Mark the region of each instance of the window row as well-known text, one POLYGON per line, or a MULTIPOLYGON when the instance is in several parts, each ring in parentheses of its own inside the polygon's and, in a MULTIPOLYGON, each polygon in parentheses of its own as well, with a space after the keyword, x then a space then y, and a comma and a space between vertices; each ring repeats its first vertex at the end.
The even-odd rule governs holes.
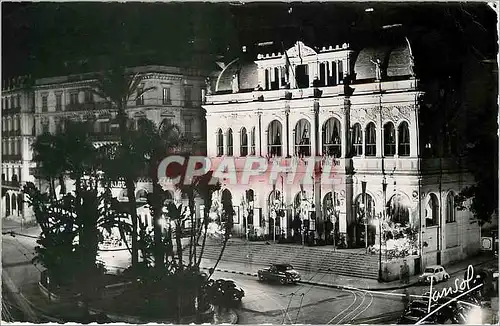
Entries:
MULTIPOLYGON (((425 208, 426 226, 428 227, 435 226, 439 225, 440 215, 440 211, 439 200, 435 194, 431 193, 428 201, 425 208)), ((446 198, 446 223, 451 223, 456 222, 456 215, 455 196, 451 191, 446 198)))
MULTIPOLYGON (((252 128, 249 136, 247 130, 244 126, 240 131, 240 156, 256 155, 255 144, 256 144, 255 127, 252 128)), ((225 155, 229 156, 233 156, 234 153, 233 148, 234 147, 233 140, 233 132, 231 128, 229 128, 226 133, 226 150, 224 153, 224 135, 222 129, 218 129, 216 139, 217 152, 217 156, 221 156, 225 155)))
MULTIPOLYGON (((410 139, 409 128, 407 122, 399 123, 397 135, 393 122, 387 122, 383 128, 383 155, 390 157, 395 155, 404 156, 410 156, 410 139)), ((377 145, 376 128, 374 123, 370 122, 363 130, 359 123, 354 124, 351 130, 352 150, 353 156, 375 156, 377 152, 377 145)), ((332 117, 327 120, 322 127, 321 134, 322 154, 335 157, 341 157, 342 153, 342 138, 340 121, 332 117)), ((293 152, 295 156, 304 157, 312 156, 311 140, 311 123, 305 119, 300 119, 295 126, 292 137, 294 144, 293 152)), ((274 120, 269 125, 267 131, 267 153, 271 156, 283 156, 283 128, 281 122, 274 120)), ((218 129, 216 138, 217 156, 225 155, 229 156, 233 156, 233 134, 232 129, 227 129, 225 140, 222 129, 218 129)), ((248 138, 246 128, 242 128, 240 134, 241 156, 246 156, 248 153, 248 138)), ((251 134, 251 155, 255 155, 255 126, 251 134)))
POLYGON ((2 142, 2 155, 20 155, 22 151, 21 149, 22 147, 22 141, 21 139, 11 140, 5 140, 5 138, 2 142))
POLYGON ((2 119, 2 131, 16 131, 21 129, 21 118, 19 117, 18 117, 11 118, 6 118, 2 119))
POLYGON ((21 95, 19 94, 17 95, 15 95, 8 97, 3 98, 2 101, 3 108, 7 109, 5 110, 16 108, 20 108, 21 106, 21 95))

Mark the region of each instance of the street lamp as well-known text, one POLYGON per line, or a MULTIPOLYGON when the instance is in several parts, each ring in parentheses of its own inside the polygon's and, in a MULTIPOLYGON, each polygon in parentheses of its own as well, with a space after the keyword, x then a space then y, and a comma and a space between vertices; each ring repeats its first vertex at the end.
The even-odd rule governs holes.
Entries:
MULTIPOLYGON (((382 282, 383 278, 382 271, 382 232, 381 221, 379 221, 379 233, 380 231, 379 240, 380 249, 379 252, 379 273, 378 278, 379 282, 382 282)), ((385 222, 386 216, 386 197, 387 183, 384 175, 383 181, 382 179, 383 197, 383 208, 382 206, 383 219, 385 222)))
POLYGON ((362 187, 362 205, 363 215, 363 219, 365 226, 365 247, 367 251, 368 246, 367 242, 368 239, 367 234, 368 226, 366 216, 366 181, 361 181, 362 187))

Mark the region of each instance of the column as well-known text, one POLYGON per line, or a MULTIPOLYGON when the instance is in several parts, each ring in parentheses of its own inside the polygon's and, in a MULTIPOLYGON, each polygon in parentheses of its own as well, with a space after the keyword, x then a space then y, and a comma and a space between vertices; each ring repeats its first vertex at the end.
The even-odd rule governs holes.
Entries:
MULTIPOLYGON (((263 88, 265 88, 265 69, 261 68, 259 68, 258 71, 258 84, 263 88)), ((255 86, 257 86, 256 84, 255 86)))
POLYGON ((225 130, 223 130, 223 156, 226 156, 227 154, 227 144, 228 146, 227 137, 227 129, 225 130))
POLYGON ((397 158, 398 156, 398 149, 399 145, 398 147, 399 141, 399 131, 396 125, 396 123, 394 126, 395 130, 394 128, 395 138, 395 153, 394 158, 397 158))
POLYGON ((286 119, 285 124, 286 122, 286 156, 287 158, 290 157, 290 143, 292 143, 294 142, 294 138, 290 139, 290 125, 289 116, 290 110, 288 106, 285 110, 286 119))
POLYGON ((378 114, 377 113, 377 118, 378 122, 376 124, 376 157, 382 157, 383 155, 383 140, 382 142, 383 137, 383 133, 381 113, 381 108, 378 114))
POLYGON ((282 76, 281 75, 282 68, 280 65, 278 68, 277 66, 278 72, 278 88, 279 90, 282 86, 281 81, 282 76))
POLYGON ((261 112, 257 112, 257 119, 256 138, 256 155, 263 156, 262 147, 262 117, 261 119, 262 114, 261 112))
MULTIPOLYGON (((238 157, 241 156, 241 130, 240 128, 237 132, 233 133, 233 141, 234 147, 233 152, 234 156, 238 157)), ((247 139, 248 137, 248 130, 247 132, 247 139)), ((247 143, 248 145, 248 142, 247 143)))
POLYGON ((312 156, 316 156, 318 154, 316 150, 317 146, 317 127, 316 129, 317 123, 317 118, 316 111, 318 107, 319 109, 319 104, 315 98, 313 105, 314 105, 312 110, 313 116, 311 127, 311 154, 312 156))
MULTIPOLYGON (((294 156, 296 155, 295 148, 296 131, 294 127, 292 130, 292 141, 290 143, 290 151, 294 156)), ((313 130, 310 131, 311 137, 311 143, 313 138, 312 136, 313 130)))

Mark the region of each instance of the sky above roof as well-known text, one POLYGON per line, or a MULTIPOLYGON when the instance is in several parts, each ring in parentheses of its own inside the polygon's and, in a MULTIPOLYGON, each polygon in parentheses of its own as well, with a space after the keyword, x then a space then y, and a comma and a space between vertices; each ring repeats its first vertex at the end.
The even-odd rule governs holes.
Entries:
POLYGON ((222 56, 230 57, 241 51, 241 46, 245 45, 250 53, 260 51, 259 43, 272 42, 274 47, 280 48, 282 42, 286 48, 298 40, 316 47, 339 44, 346 42, 363 44, 370 41, 383 27, 401 25, 405 33, 419 35, 423 30, 440 34, 440 38, 459 45, 470 44, 484 57, 496 57, 496 14, 485 4, 441 4, 425 5, 419 4, 321 3, 112 3, 2 3, 2 62, 3 78, 23 74, 46 76, 61 74, 77 69, 90 70, 107 65, 119 56, 136 64, 159 64, 204 66, 222 56))

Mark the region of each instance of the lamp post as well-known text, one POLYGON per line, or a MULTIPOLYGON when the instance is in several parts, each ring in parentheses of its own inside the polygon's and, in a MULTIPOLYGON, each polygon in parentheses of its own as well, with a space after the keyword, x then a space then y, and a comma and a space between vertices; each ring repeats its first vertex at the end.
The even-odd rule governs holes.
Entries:
MULTIPOLYGON (((382 274, 382 220, 381 222, 379 218, 379 233, 380 231, 379 240, 379 274, 378 276, 379 282, 382 282, 383 275, 382 274)), ((385 222, 386 216, 386 195, 387 183, 384 175, 384 177, 382 182, 383 194, 383 198, 382 217, 385 222)))
POLYGON ((367 234, 368 226, 366 216, 366 181, 361 181, 362 187, 362 201, 363 215, 363 219, 365 226, 365 248, 367 251, 368 246, 367 242, 368 239, 367 234))

